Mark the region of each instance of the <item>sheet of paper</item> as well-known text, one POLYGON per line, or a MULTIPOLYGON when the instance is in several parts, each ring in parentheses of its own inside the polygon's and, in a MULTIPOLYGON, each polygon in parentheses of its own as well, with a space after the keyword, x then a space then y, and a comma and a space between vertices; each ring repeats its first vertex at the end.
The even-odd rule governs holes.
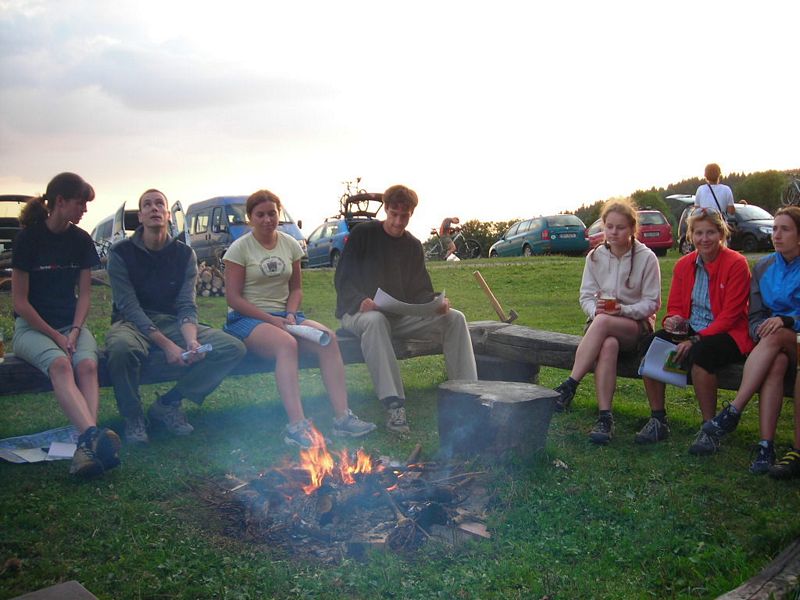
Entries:
POLYGON ((45 461, 47 458, 47 453, 39 448, 30 448, 26 449, 17 449, 12 452, 27 463, 33 463, 45 461))
POLYGON ((72 459, 77 447, 75 443, 53 442, 50 447, 47 456, 47 461, 58 460, 72 459))
POLYGON ((331 340, 330 335, 326 332, 313 327, 302 325, 287 325, 286 328, 290 333, 296 337, 308 340, 323 346, 327 346, 331 340))
POLYGON ((399 301, 378 287, 374 300, 379 309, 386 312, 408 316, 419 316, 423 317, 432 316, 437 316, 446 298, 444 290, 431 301, 423 304, 411 304, 399 301))
POLYGON ((639 368, 639 375, 648 377, 662 382, 681 387, 686 387, 687 383, 687 375, 664 370, 664 366, 670 353, 675 350, 676 345, 668 341, 655 337, 652 342, 639 368))

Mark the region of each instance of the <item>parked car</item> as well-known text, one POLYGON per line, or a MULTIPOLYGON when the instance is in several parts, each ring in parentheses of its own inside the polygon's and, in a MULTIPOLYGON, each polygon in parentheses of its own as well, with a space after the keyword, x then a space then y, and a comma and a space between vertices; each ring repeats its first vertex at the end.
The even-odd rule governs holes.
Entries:
POLYGON ((378 212, 382 206, 382 195, 375 193, 363 193, 354 195, 343 201, 339 214, 328 219, 311 233, 307 241, 308 267, 336 267, 351 233, 356 226, 376 219, 378 212))
MULTIPOLYGON (((762 208, 755 205, 737 204, 735 210, 734 225, 729 243, 729 248, 745 252, 768 251, 773 250, 772 233, 774 219, 772 215, 762 208)), ((687 254, 692 251, 693 247, 686 237, 687 219, 694 207, 690 206, 685 209, 681 216, 678 229, 678 246, 681 254, 687 254)))
MULTIPOLYGON (((246 204, 247 196, 216 197, 189 205, 186 211, 186 228, 189 241, 197 255, 198 262, 217 264, 230 244, 250 230, 246 222, 246 204)), ((306 253, 306 241, 300 230, 303 221, 295 221, 283 205, 280 211, 278 229, 296 238, 305 252, 301 262, 304 267, 307 261, 306 253)))
MULTIPOLYGON (((637 239, 652 250, 658 256, 665 256, 668 249, 672 247, 674 242, 673 238, 672 227, 664 214, 657 210, 649 209, 639 209, 638 213, 639 221, 639 230, 637 234, 637 239)), ((605 241, 605 233, 603 227, 602 220, 598 219, 586 230, 591 250, 605 241)))
POLYGON ((15 239, 20 230, 19 216, 20 212, 25 204, 31 197, 26 195, 0 195, 0 253, 6 253, 11 251, 15 239))
MULTIPOLYGON (((114 214, 104 218, 93 228, 90 234, 96 245, 102 262, 112 244, 133 234, 139 225, 138 209, 127 209, 124 201, 114 214)), ((170 226, 170 235, 176 237, 189 244, 186 234, 183 209, 180 201, 176 201, 171 208, 172 219, 170 226)))
POLYGON ((518 222, 511 226, 501 238, 490 247, 489 256, 509 256, 559 253, 580 255, 588 250, 589 244, 586 234, 586 226, 576 215, 560 214, 534 218, 518 222))

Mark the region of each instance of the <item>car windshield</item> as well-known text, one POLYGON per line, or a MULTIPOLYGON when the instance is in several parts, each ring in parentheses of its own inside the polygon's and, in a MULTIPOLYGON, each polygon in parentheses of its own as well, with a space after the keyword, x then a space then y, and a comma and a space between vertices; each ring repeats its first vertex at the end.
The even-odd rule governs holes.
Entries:
POLYGON ((584 225, 580 219, 573 215, 557 215, 553 216, 547 217, 548 225, 551 227, 566 227, 571 226, 584 227, 584 225))
POLYGON ((773 219, 773 216, 765 210, 760 207, 753 205, 736 205, 736 213, 743 221, 762 220, 769 220, 773 219))
POLYGON ((0 203, 0 218, 18 218, 21 210, 26 202, 22 200, 7 200, 3 199, 0 203))

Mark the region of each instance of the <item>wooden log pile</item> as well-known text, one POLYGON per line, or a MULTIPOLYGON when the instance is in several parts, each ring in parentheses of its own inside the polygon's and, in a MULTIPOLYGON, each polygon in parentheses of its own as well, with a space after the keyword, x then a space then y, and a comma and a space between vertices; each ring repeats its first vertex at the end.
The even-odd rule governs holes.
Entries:
POLYGON ((213 296, 225 296, 224 276, 222 272, 218 267, 208 265, 203 261, 198 268, 198 274, 196 286, 196 292, 198 296, 208 297, 213 296))

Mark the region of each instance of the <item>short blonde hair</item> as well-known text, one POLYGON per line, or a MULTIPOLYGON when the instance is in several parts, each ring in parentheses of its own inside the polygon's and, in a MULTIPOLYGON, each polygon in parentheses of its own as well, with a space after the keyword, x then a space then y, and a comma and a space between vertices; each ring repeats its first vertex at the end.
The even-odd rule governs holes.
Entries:
POLYGON ((698 222, 702 221, 706 221, 714 225, 720 233, 723 240, 729 239, 730 231, 721 213, 715 210, 707 208, 694 208, 687 220, 687 238, 691 243, 694 225, 698 222))

